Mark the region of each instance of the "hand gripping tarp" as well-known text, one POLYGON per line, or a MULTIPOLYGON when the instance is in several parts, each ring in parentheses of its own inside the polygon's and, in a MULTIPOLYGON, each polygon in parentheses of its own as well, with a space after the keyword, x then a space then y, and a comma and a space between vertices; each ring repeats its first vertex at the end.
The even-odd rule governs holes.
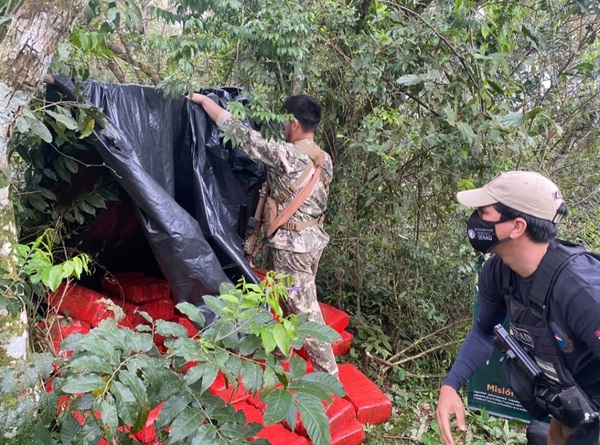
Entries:
MULTIPOLYGON (((229 281, 236 282, 241 276, 250 282, 258 282, 244 256, 241 235, 250 191, 264 175, 264 166, 251 160, 243 151, 223 146, 217 129, 201 107, 184 98, 168 99, 159 89, 134 85, 110 84, 92 81, 83 82, 83 92, 71 82, 57 77, 53 85, 48 85, 47 94, 49 100, 57 100, 61 95, 70 100, 85 100, 99 108, 106 116, 105 128, 97 126, 85 142, 93 146, 116 180, 129 196, 155 258, 164 276, 170 283, 176 302, 186 301, 201 306, 203 294, 217 294, 220 283, 229 281)), ((238 88, 203 90, 224 105, 230 100, 244 101, 244 97, 238 88)))

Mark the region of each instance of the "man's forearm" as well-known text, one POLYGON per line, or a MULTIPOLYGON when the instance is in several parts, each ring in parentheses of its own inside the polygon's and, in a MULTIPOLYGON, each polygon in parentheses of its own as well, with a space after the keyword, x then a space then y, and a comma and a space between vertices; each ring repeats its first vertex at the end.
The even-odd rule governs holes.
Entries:
POLYGON ((476 324, 468 334, 450 371, 441 384, 449 386, 457 390, 488 360, 493 349, 493 344, 491 338, 488 338, 476 324))
POLYGON ((208 115, 211 120, 216 123, 219 116, 224 110, 221 106, 208 97, 208 96, 197 93, 192 93, 191 100, 196 103, 202 106, 205 111, 208 115))

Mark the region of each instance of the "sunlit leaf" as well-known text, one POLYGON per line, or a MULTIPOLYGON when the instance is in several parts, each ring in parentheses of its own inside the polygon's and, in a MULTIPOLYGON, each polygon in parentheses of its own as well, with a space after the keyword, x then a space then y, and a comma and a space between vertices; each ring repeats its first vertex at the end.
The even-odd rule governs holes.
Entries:
POLYGON ((408 86, 415 85, 419 84, 423 82, 423 80, 420 75, 408 74, 403 76, 402 76, 396 80, 397 83, 401 85, 406 85, 408 86))

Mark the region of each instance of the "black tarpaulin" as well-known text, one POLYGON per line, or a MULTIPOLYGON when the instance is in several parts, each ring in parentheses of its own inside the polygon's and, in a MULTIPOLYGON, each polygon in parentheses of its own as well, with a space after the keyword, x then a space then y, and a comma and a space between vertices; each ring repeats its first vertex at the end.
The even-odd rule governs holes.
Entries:
MULTIPOLYGON (((81 91, 70 81, 55 77, 55 83, 47 88, 48 99, 54 101, 63 96, 70 100, 85 100, 97 107, 107 116, 104 128, 96 127, 86 143, 93 146, 116 180, 131 199, 133 209, 162 274, 170 282, 176 302, 187 301, 201 306, 203 294, 217 294, 219 285, 227 280, 235 282, 242 276, 252 282, 258 282, 244 256, 240 227, 244 227, 250 191, 260 180, 265 172, 262 164, 252 161, 243 151, 222 146, 217 129, 201 107, 184 98, 168 99, 159 89, 135 85, 110 84, 93 81, 84 82, 81 97, 75 97, 81 91)), ((244 97, 238 88, 203 90, 224 105, 230 100, 243 101, 244 97)), ((111 257, 116 258, 130 253, 117 251, 111 257)), ((98 234, 108 229, 101 224, 98 234)), ((136 264, 131 264, 130 270, 136 270, 136 264)))

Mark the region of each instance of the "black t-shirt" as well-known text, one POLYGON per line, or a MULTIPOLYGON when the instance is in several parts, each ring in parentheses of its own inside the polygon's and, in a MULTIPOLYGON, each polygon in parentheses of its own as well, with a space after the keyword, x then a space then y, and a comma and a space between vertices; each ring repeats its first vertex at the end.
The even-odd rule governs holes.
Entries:
MULTIPOLYGON (((565 360, 565 364, 577 382, 588 395, 595 396, 600 395, 600 261, 588 255, 581 254, 573 258, 557 277, 549 302, 548 315, 548 322, 565 360)), ((494 255, 488 259, 482 268, 479 280, 479 310, 472 329, 464 343, 450 372, 443 383, 458 389, 489 356, 492 349, 493 327, 505 318, 507 310, 504 299, 501 258, 494 255)), ((512 284, 515 288, 512 298, 522 298, 528 294, 536 274, 523 279, 512 272, 512 284)))

